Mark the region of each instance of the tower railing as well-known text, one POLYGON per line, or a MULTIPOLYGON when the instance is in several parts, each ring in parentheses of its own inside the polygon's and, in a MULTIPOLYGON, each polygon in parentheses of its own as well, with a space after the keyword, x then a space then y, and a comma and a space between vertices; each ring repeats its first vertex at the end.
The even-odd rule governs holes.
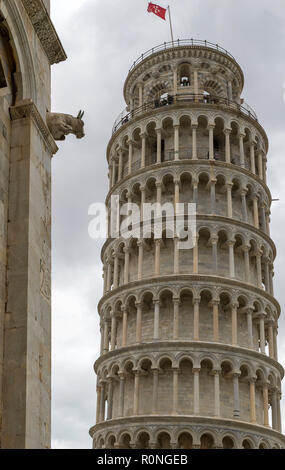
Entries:
POLYGON ((181 103, 190 102, 208 105, 223 105, 240 112, 258 122, 257 116, 253 109, 246 103, 240 104, 223 97, 212 95, 196 94, 192 93, 186 94, 169 95, 165 98, 149 102, 129 112, 123 111, 118 117, 113 125, 112 134, 113 134, 121 127, 135 117, 150 110, 181 103))
POLYGON ((232 59, 235 60, 232 54, 231 54, 225 49, 217 44, 212 43, 206 40, 199 40, 190 38, 192 39, 178 39, 174 41, 166 42, 152 48, 145 52, 137 59, 134 62, 128 72, 130 72, 141 62, 148 57, 157 52, 177 47, 186 46, 201 46, 205 47, 221 52, 225 54, 232 59))

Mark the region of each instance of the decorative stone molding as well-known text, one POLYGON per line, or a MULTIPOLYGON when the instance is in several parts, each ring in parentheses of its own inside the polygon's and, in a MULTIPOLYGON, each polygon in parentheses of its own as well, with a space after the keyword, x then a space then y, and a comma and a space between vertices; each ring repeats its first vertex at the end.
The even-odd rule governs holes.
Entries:
POLYGON ((51 65, 66 60, 67 56, 65 52, 51 20, 47 10, 42 0, 22 0, 23 6, 24 6, 42 45, 51 65))
POLYGON ((244 76, 240 67, 236 61, 222 52, 204 47, 196 46, 179 46, 181 47, 160 51, 153 54, 142 61, 134 68, 129 73, 125 82, 124 89, 124 96, 127 97, 129 89, 138 77, 152 66, 161 65, 165 62, 173 63, 175 61, 191 59, 191 61, 196 60, 211 60, 229 70, 238 80, 240 88, 242 89, 244 84, 244 76))
POLYGON ((30 100, 24 100, 17 105, 10 108, 10 114, 13 121, 21 119, 29 118, 33 119, 52 155, 57 152, 58 148, 47 126, 37 108, 35 104, 30 100))
POLYGON ((223 437, 229 433, 236 439, 236 444, 240 444, 240 440, 250 437, 257 449, 259 443, 264 442, 270 443, 270 447, 276 445, 282 448, 285 446, 284 436, 274 430, 269 429, 253 424, 236 422, 229 419, 218 419, 210 417, 197 417, 193 416, 189 417, 180 415, 179 417, 171 416, 162 416, 158 418, 153 416, 139 417, 118 418, 115 420, 100 423, 90 429, 90 434, 93 439, 97 439, 101 437, 107 438, 110 433, 116 436, 120 439, 123 435, 122 430, 124 430, 124 434, 128 433, 131 437, 135 438, 141 431, 149 431, 151 438, 166 426, 172 437, 177 439, 182 425, 184 431, 189 431, 193 437, 199 440, 201 435, 205 432, 212 432, 216 442, 219 437, 223 437), (219 427, 217 426, 218 421, 219 427))

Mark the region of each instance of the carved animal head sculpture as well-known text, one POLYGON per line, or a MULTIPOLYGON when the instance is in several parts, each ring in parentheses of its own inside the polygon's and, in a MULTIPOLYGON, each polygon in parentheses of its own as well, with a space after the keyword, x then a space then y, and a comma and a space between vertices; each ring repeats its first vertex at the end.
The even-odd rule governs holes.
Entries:
POLYGON ((85 136, 84 129, 84 123, 82 119, 84 115, 84 111, 82 111, 80 110, 77 117, 78 122, 77 129, 75 133, 76 137, 79 138, 79 139, 84 137, 85 136))
POLYGON ((79 140, 85 136, 84 129, 84 123, 82 119, 84 114, 81 110, 76 118, 72 116, 67 114, 57 113, 47 113, 47 124, 51 133, 55 140, 61 140, 59 141, 65 140, 65 137, 70 134, 74 134, 79 140))

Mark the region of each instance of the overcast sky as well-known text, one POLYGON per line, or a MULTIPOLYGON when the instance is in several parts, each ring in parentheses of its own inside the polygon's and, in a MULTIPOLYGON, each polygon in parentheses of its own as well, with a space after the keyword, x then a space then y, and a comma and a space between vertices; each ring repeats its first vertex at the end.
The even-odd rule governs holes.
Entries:
MULTIPOLYGON (((124 107, 122 92, 123 82, 132 63, 143 51, 170 39, 169 25, 154 15, 146 13, 148 0, 51 0, 52 18, 68 56, 68 61, 53 66, 53 111, 77 115, 79 109, 85 109, 86 138, 78 141, 73 135, 68 137, 53 160, 53 325, 52 448, 91 448, 88 431, 95 421, 95 377, 92 364, 98 355, 99 341, 97 303, 102 293, 102 271, 100 259, 101 244, 88 238, 88 207, 93 202, 103 202, 108 188, 105 150, 115 118, 124 107)), ((255 110, 270 139, 269 164, 269 183, 274 198, 280 198, 280 202, 274 202, 272 209, 272 236, 277 245, 278 255, 275 265, 275 294, 281 305, 285 306, 284 272, 285 250, 285 187, 284 183, 285 165, 284 155, 285 143, 284 123, 285 41, 285 15, 284 0, 170 0, 157 2, 162 6, 171 5, 175 38, 188 38, 205 39, 219 44, 231 52, 244 70, 246 82, 243 97, 255 110)), ((279 334, 280 359, 285 365, 285 320, 281 318, 279 334)))

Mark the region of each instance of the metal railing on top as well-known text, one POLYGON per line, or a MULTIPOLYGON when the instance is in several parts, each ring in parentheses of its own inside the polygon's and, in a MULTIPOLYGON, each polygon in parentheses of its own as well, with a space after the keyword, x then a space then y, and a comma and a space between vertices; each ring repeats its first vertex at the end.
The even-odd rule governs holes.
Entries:
POLYGON ((184 46, 202 46, 219 51, 225 54, 231 58, 231 59, 235 60, 232 54, 231 54, 225 49, 221 47, 217 44, 212 43, 206 40, 188 39, 176 39, 178 40, 163 43, 150 49, 142 54, 132 65, 128 72, 130 72, 141 62, 148 57, 157 52, 177 47, 184 46))
POLYGON ((165 106, 170 106, 174 104, 185 102, 193 102, 200 103, 208 105, 210 104, 217 105, 221 104, 229 107, 233 109, 237 110, 250 117, 257 121, 258 119, 256 114, 251 107, 245 103, 239 104, 226 98, 213 95, 195 94, 191 93, 187 94, 182 93, 175 95, 168 95, 167 97, 160 100, 157 100, 146 103, 139 107, 129 112, 123 111, 118 117, 115 122, 112 130, 112 134, 116 132, 121 126, 129 122, 130 120, 138 115, 148 111, 152 109, 156 109, 165 106))

